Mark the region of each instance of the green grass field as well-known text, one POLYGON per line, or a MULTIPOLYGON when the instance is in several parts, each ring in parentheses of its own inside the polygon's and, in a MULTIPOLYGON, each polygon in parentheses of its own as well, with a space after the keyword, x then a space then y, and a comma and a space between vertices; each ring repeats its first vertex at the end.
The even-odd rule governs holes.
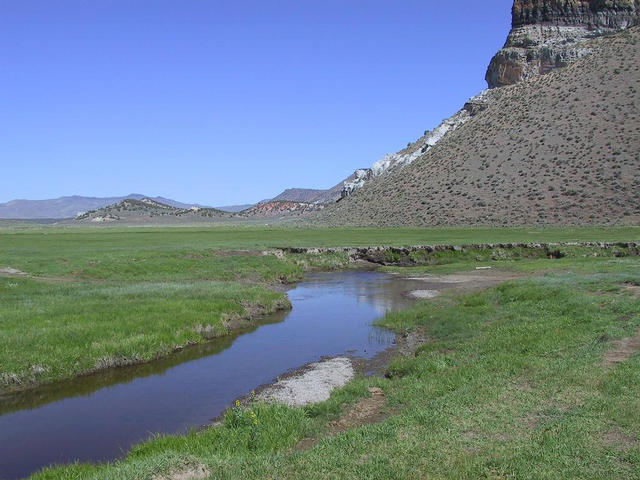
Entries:
MULTIPOLYGON (((253 404, 259 425, 253 425, 246 412, 228 413, 222 426, 183 436, 163 436, 135 447, 126 458, 106 465, 74 465, 47 470, 33 477, 40 479, 160 479, 191 470, 209 472, 209 478, 268 478, 601 479, 640 479, 640 355, 632 353, 620 363, 605 365, 606 352, 616 348, 616 340, 637 334, 640 323, 640 258, 576 247, 564 249, 565 257, 553 260, 524 252, 446 252, 424 259, 423 266, 383 268, 408 273, 446 274, 486 265, 523 274, 522 278, 482 292, 418 303, 411 310, 389 313, 380 323, 399 331, 422 330, 430 337, 413 358, 399 358, 388 368, 388 378, 360 378, 334 393, 329 401, 305 409, 253 404), (380 386, 385 392, 389 417, 383 422, 350 430, 335 437, 326 436, 328 422, 337 418, 345 407, 366 396, 368 386, 380 386), (309 451, 291 449, 306 436, 319 440, 309 451)), ((270 248, 290 246, 398 245, 576 241, 639 241, 639 228, 595 229, 293 229, 225 228, 67 229, 40 227, 4 229, 0 235, 0 268, 13 267, 28 275, 0 276, 0 394, 125 363, 144 361, 171 353, 177 346, 205 341, 228 330, 236 320, 287 306, 286 298, 275 285, 299 280, 308 268, 342 268, 348 265, 342 256, 287 255, 282 258, 260 253, 270 248)))
MULTIPOLYGON (((213 335, 225 334, 232 320, 272 311, 286 305, 285 295, 272 291, 272 285, 300 280, 305 269, 346 267, 348 260, 339 254, 319 256, 288 255, 282 258, 261 253, 275 247, 449 244, 530 241, 631 241, 640 239, 640 228, 526 229, 449 228, 445 229, 315 229, 243 227, 71 228, 32 225, 27 228, 12 227, 0 230, 0 268, 10 267, 25 272, 24 276, 0 278, 0 322, 4 334, 0 339, 0 394, 117 365, 141 362, 171 353, 175 348, 190 343, 204 342, 213 335)), ((477 253, 462 256, 445 253, 424 261, 444 269, 469 268, 486 258, 477 253)))
POLYGON ((606 363, 607 353, 619 347, 618 340, 640 333, 640 262, 634 259, 595 259, 594 272, 599 264, 609 263, 609 273, 583 273, 579 264, 576 273, 567 261, 563 272, 512 281, 484 291, 419 303, 408 311, 389 313, 380 324, 401 331, 423 329, 430 339, 410 358, 397 358, 388 369, 386 378, 362 378, 335 392, 329 401, 302 409, 257 404, 251 407, 259 422, 254 426, 247 415, 228 414, 222 426, 183 436, 163 436, 135 447, 125 459, 101 466, 77 465, 48 470, 33 477, 37 479, 134 479, 178 478, 178 473, 203 471, 211 479, 327 479, 356 478, 381 479, 640 479, 640 355, 632 352, 617 363, 606 363), (328 422, 338 417, 343 409, 367 395, 368 386, 380 386, 385 392, 389 417, 380 423, 362 426, 333 437, 325 436, 328 422), (294 448, 302 438, 315 436, 319 442, 311 449, 299 451, 294 448))

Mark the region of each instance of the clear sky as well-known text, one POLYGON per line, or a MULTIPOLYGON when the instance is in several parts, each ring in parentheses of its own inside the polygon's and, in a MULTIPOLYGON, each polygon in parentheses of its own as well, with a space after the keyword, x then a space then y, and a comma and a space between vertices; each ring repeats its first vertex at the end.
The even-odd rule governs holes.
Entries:
POLYGON ((466 99, 487 87, 483 77, 490 58, 503 45, 510 26, 511 0, 460 0, 456 2, 425 0, 0 0, 0 203, 17 198, 40 199, 66 195, 109 196, 134 192, 211 205, 250 203, 274 196, 287 187, 329 188, 360 167, 367 167, 386 153, 397 151, 461 107, 466 99))

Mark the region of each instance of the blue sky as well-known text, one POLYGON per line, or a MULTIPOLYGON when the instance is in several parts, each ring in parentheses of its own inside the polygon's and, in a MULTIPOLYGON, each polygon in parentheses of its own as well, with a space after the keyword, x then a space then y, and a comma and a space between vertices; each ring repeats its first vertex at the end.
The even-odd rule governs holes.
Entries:
POLYGON ((386 153, 399 150, 460 108, 466 99, 487 87, 483 77, 490 58, 503 44, 509 29, 511 0, 476 1, 326 0, 269 1, 155 0, 0 0, 0 132, 1 202, 17 198, 41 199, 67 195, 112 196, 135 192, 212 205, 247 203, 271 197, 288 187, 329 188, 358 168, 369 166, 386 153))

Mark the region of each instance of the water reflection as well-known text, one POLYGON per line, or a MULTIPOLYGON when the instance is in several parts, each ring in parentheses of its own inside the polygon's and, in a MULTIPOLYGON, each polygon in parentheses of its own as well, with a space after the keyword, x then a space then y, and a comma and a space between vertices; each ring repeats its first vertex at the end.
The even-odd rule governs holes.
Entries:
POLYGON ((347 354, 369 358, 393 343, 393 333, 372 326, 372 322, 391 308, 404 307, 409 301, 403 295, 417 283, 374 272, 315 273, 288 293, 294 309, 264 318, 258 327, 204 345, 187 349, 166 359, 144 365, 117 369, 0 400, 0 478, 9 479, 23 477, 40 468, 55 463, 108 460, 120 456, 133 444, 148 438, 151 433, 177 433, 205 424, 218 415, 236 398, 244 395, 257 386, 271 381, 284 372, 327 356, 347 354))

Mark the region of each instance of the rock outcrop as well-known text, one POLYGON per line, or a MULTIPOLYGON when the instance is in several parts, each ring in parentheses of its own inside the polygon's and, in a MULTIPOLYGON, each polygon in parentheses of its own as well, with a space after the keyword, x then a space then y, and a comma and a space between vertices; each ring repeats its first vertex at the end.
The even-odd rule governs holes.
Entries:
MULTIPOLYGON (((617 33, 589 40, 584 44, 592 53, 563 68, 559 68, 544 76, 537 75, 514 85, 488 90, 480 103, 477 99, 468 102, 466 110, 470 116, 431 147, 427 137, 423 137, 384 162, 388 167, 385 173, 372 177, 351 195, 319 212, 314 220, 316 225, 381 226, 442 226, 483 225, 487 226, 544 225, 640 225, 640 25, 617 33)), ((458 113, 460 120, 467 115, 458 113)))
POLYGON ((362 187, 373 175, 373 170, 370 168, 364 168, 360 169, 357 169, 352 176, 353 177, 351 180, 345 181, 341 193, 341 199, 349 196, 356 190, 362 187))
POLYGON ((640 0, 515 0, 512 10, 512 29, 503 48, 491 60, 485 78, 490 88, 511 85, 535 75, 544 74, 560 67, 564 67, 591 51, 585 44, 585 40, 640 24, 640 0))
POLYGON ((464 104, 463 108, 447 119, 431 131, 425 131, 424 135, 415 142, 411 143, 404 149, 396 153, 388 154, 373 164, 371 168, 358 169, 350 178, 344 181, 341 195, 341 199, 348 197, 361 188, 371 180, 408 165, 426 153, 451 133, 466 123, 473 117, 488 107, 492 97, 492 93, 486 90, 471 98, 464 104))

